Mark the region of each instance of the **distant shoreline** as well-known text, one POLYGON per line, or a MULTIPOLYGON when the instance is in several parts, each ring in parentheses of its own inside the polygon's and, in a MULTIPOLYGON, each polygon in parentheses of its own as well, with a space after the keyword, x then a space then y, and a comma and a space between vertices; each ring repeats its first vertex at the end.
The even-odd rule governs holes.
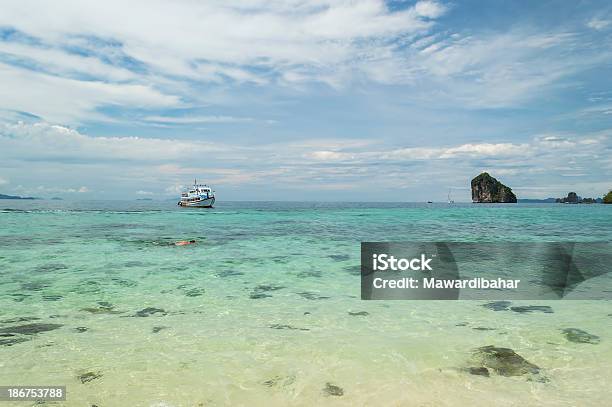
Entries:
POLYGON ((16 196, 10 195, 0 194, 0 199, 11 200, 38 200, 41 198, 31 197, 26 197, 16 196))

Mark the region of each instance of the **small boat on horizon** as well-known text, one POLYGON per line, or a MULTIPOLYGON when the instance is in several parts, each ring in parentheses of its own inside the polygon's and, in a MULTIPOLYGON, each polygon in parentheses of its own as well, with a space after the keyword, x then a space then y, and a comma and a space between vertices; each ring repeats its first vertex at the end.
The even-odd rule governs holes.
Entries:
POLYGON ((193 185, 187 192, 182 192, 180 200, 177 205, 185 207, 193 207, 212 208, 215 202, 215 197, 214 192, 209 186, 202 184, 198 184, 196 179, 193 185))

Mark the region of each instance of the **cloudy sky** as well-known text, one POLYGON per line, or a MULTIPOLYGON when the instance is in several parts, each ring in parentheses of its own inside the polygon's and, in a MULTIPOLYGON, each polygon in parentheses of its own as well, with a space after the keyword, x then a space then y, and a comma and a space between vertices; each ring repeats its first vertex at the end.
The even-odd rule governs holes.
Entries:
POLYGON ((403 201, 443 200, 450 189, 456 201, 469 201, 469 180, 484 169, 513 188, 521 198, 561 196, 572 190, 583 196, 600 196, 612 187, 612 3, 605 1, 341 1, 315 0, 167 1, 6 1, 0 7, 0 193, 81 199, 170 198, 195 177, 213 185, 222 200, 350 200, 403 201))

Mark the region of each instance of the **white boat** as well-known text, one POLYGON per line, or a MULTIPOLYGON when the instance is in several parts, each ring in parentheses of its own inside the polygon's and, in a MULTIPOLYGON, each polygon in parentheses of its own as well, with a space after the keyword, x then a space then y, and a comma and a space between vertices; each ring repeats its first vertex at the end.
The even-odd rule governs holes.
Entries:
POLYGON ((214 192, 209 186, 201 184, 197 184, 197 180, 194 180, 194 185, 186 192, 181 193, 181 197, 178 203, 179 206, 188 207, 195 207, 212 208, 215 202, 215 197, 214 192))

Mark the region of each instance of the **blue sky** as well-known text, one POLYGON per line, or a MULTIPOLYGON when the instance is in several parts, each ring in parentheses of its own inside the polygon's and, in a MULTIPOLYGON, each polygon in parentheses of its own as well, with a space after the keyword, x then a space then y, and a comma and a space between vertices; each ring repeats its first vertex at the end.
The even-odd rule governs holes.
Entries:
POLYGON ((520 198, 561 196, 572 190, 583 196, 600 196, 612 187, 612 4, 606 1, 479 1, 271 1, 247 0, 240 1, 180 2, 148 1, 63 2, 6 1, 0 12, 0 192, 76 199, 172 197, 195 177, 213 185, 222 200, 364 200, 407 201, 444 200, 450 188, 456 200, 469 200, 469 179, 486 170, 513 188, 520 198))

